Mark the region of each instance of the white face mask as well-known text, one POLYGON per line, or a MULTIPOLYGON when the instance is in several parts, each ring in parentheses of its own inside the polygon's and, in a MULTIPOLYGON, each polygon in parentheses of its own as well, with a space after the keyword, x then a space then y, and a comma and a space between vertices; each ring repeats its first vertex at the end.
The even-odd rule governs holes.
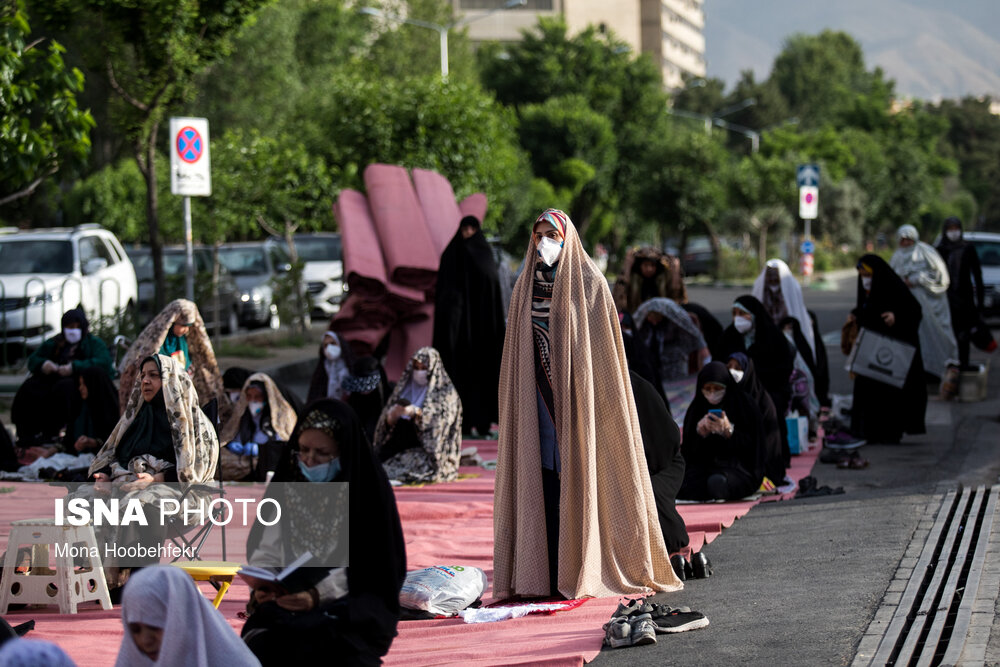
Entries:
POLYGON ((340 358, 341 354, 341 350, 340 346, 330 343, 325 346, 324 350, 324 354, 329 361, 334 361, 340 358))
POLYGON ((770 284, 767 286, 770 291, 774 293, 776 293, 780 292, 781 288, 780 282, 779 284, 770 284))
POLYGON ((538 244, 537 252, 545 264, 549 266, 554 266, 558 259, 562 249, 563 243, 548 237, 542 237, 538 244))
POLYGON ((64 329, 63 333, 65 340, 71 344, 75 344, 81 341, 82 335, 82 330, 77 328, 75 329, 64 329))
POLYGON ((721 403, 724 398, 726 391, 724 390, 717 391, 703 391, 703 395, 706 399, 711 405, 717 405, 721 403))
POLYGON ((872 284, 872 277, 862 277, 861 280, 863 289, 866 291, 870 291, 872 284))
POLYGON ((954 242, 960 240, 962 234, 961 230, 954 229, 946 231, 946 236, 950 241, 954 242))
POLYGON ((411 376, 414 383, 420 386, 426 386, 428 383, 428 370, 414 370, 411 376))
POLYGON ((753 324, 751 319, 747 317, 735 317, 733 321, 734 328, 741 334, 745 334, 753 328, 753 324))
POLYGON ((248 403, 248 408, 251 414, 255 416, 261 414, 264 406, 263 402, 252 401, 248 403))
POLYGON ((741 382, 745 374, 745 371, 738 369, 729 369, 732 376, 737 383, 741 382))

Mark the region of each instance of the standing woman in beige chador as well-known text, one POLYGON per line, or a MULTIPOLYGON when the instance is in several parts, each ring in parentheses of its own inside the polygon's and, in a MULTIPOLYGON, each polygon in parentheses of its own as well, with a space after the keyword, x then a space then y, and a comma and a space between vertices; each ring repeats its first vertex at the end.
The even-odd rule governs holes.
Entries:
POLYGON ((548 596, 557 593, 569 598, 677 590, 683 587, 671 568, 659 526, 615 307, 607 281, 585 253, 573 224, 565 213, 549 208, 535 222, 522 273, 513 291, 506 333, 500 381, 500 433, 496 479, 494 526, 494 594, 495 598, 548 596))

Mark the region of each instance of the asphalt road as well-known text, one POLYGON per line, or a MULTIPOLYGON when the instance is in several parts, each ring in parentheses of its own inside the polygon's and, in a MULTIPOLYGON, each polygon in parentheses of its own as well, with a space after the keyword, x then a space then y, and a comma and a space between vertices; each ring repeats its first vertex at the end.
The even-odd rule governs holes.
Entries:
MULTIPOLYGON (((906 437, 900 445, 869 445, 861 452, 872 464, 865 470, 845 470, 817 462, 813 472, 820 485, 844 486, 845 494, 761 504, 704 549, 715 567, 712 578, 687 582, 684 591, 658 596, 658 601, 674 606, 687 605, 706 614, 711 622, 707 628, 675 635, 659 635, 656 645, 604 650, 592 664, 603 666, 653 665, 850 665, 910 543, 920 541, 918 527, 927 507, 941 497, 942 490, 962 485, 995 484, 1000 473, 996 444, 1000 439, 1000 378, 992 373, 987 401, 972 403, 945 403, 932 396, 927 412, 928 434, 906 437)), ((839 330, 854 301, 855 279, 847 275, 834 290, 805 289, 806 306, 815 311, 828 346, 832 393, 851 393, 839 345, 839 330)), ((705 306, 727 324, 732 301, 748 289, 689 286, 689 299, 705 306)), ((995 621, 986 654, 986 664, 1000 664, 1000 632, 995 621)))

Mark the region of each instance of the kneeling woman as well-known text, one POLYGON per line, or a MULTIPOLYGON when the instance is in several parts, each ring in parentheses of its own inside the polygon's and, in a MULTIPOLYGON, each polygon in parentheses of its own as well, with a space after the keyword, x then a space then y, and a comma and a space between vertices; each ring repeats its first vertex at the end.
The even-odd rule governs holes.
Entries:
POLYGON ((698 377, 696 394, 685 416, 682 449, 686 465, 684 481, 678 494, 678 498, 694 500, 733 500, 742 498, 755 492, 762 482, 765 456, 765 441, 760 413, 749 397, 740 390, 726 366, 718 362, 712 362, 703 368, 698 377))
POLYGON ((433 347, 423 347, 413 355, 388 401, 376 427, 374 442, 375 451, 389 478, 407 483, 429 483, 451 481, 457 478, 461 450, 462 408, 459 396, 446 372, 438 352, 433 347))
POLYGON ((314 484, 270 484, 267 494, 277 500, 289 517, 269 527, 259 523, 252 528, 246 548, 251 565, 266 567, 287 565, 307 551, 326 560, 343 547, 343 536, 331 529, 330 512, 318 513, 316 504, 304 499, 312 495, 307 487, 328 482, 349 482, 349 562, 347 567, 326 568, 311 578, 319 583, 304 591, 279 595, 262 587, 254 590, 251 605, 255 606, 241 634, 263 665, 314 664, 334 662, 351 665, 378 665, 390 647, 399 618, 399 594, 405 575, 405 547, 394 495, 387 478, 364 437, 357 415, 341 401, 322 399, 306 407, 289 444, 289 451, 273 482, 310 482, 314 484))

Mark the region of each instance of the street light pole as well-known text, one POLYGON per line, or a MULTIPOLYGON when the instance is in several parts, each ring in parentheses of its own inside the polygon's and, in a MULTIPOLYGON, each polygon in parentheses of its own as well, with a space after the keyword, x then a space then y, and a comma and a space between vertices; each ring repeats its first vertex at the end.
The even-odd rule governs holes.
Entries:
POLYGON ((527 0, 508 0, 507 2, 471 19, 461 19, 446 25, 388 14, 379 9, 369 6, 358 8, 360 13, 385 19, 435 30, 439 33, 440 53, 440 71, 442 79, 446 79, 449 74, 448 32, 452 28, 485 18, 497 12, 526 4, 527 0))

